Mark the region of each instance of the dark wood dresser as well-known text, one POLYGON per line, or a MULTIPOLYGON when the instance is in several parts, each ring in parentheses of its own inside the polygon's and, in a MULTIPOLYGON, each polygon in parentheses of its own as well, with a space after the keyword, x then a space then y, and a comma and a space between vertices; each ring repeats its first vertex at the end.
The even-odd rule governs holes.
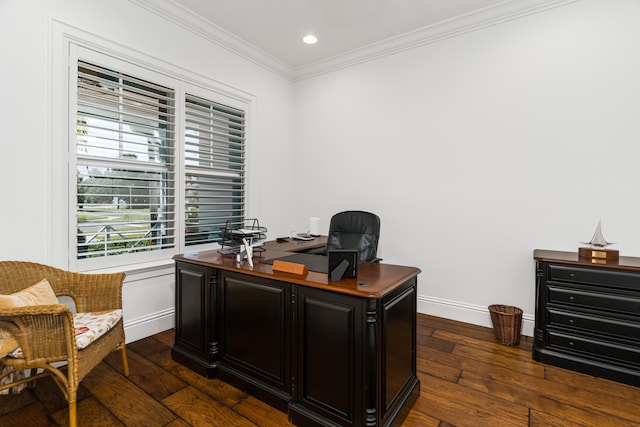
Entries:
POLYGON ((621 256, 618 260, 605 262, 578 257, 578 253, 543 250, 534 250, 536 264, 536 300, 533 357, 537 361, 640 387, 640 258, 621 256))

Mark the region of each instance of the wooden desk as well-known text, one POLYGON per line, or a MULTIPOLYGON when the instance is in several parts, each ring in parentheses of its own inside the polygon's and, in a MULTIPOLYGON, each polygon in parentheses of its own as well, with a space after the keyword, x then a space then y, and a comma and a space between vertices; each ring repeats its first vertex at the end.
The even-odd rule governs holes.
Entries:
MULTIPOLYGON (((304 276, 273 272, 271 265, 259 262, 260 257, 254 257, 254 268, 245 261, 237 263, 234 256, 223 256, 215 251, 176 255, 176 328, 172 355, 175 360, 210 378, 219 378, 288 413, 290 421, 296 425, 385 426, 401 422, 419 394, 420 384, 416 371, 416 320, 417 268, 376 263, 364 263, 359 266, 358 277, 332 282, 326 274, 310 272, 304 276)), ((286 252, 267 250, 261 254, 265 259, 283 256, 286 252)))
POLYGON ((264 246, 266 250, 271 250, 293 252, 304 252, 313 249, 324 247, 327 240, 327 236, 319 236, 311 240, 297 240, 292 238, 288 238, 284 241, 280 241, 274 240, 265 242, 264 246))

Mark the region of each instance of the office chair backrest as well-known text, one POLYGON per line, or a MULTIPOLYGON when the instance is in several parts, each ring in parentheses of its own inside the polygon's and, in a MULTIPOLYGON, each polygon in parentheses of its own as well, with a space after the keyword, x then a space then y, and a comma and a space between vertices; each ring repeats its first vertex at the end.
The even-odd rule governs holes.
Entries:
POLYGON ((341 249, 357 249, 359 252, 359 262, 366 261, 370 261, 376 258, 380 229, 380 220, 378 216, 372 213, 361 211, 346 211, 335 214, 331 219, 328 234, 326 250, 341 249))

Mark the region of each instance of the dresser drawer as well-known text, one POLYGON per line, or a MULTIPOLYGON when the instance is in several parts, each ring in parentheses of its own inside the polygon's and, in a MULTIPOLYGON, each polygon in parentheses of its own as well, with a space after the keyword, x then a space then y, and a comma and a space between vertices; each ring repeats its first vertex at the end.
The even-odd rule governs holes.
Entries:
POLYGON ((640 294, 632 293, 625 293, 621 291, 617 293, 611 292, 606 293, 598 291, 592 288, 567 286, 559 284, 547 284, 548 299, 548 303, 564 305, 569 306, 582 307, 626 313, 633 315, 640 316, 640 294))
POLYGON ((548 325, 580 329, 594 333, 604 333, 624 339, 635 340, 640 344, 640 322, 623 319, 618 319, 585 313, 576 312, 553 308, 547 308, 548 325))
POLYGON ((606 359, 612 362, 628 367, 635 366, 635 370, 640 367, 640 346, 626 345, 608 341, 603 341, 598 339, 582 336, 570 334, 550 329, 548 332, 548 348, 552 348, 574 354, 581 354, 592 357, 598 360, 606 359))
POLYGON ((610 271, 599 269, 572 267, 552 264, 549 267, 549 275, 548 280, 600 285, 623 288, 633 290, 640 292, 640 273, 633 273, 617 271, 610 271))

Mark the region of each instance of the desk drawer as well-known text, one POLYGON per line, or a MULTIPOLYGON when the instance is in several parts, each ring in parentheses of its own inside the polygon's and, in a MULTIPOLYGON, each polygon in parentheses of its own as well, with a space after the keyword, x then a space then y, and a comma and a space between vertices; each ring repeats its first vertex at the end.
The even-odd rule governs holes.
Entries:
POLYGON ((640 274, 627 272, 599 270, 595 269, 564 266, 551 264, 549 267, 549 280, 608 286, 640 291, 640 274))
POLYGON ((619 319, 560 309, 552 308, 547 308, 547 313, 548 321, 550 326, 558 326, 568 328, 574 328, 597 333, 605 333, 609 335, 617 336, 625 340, 637 340, 640 344, 640 323, 623 319, 619 319))
POLYGON ((600 361, 606 359, 612 362, 616 362, 626 367, 634 366, 636 369, 640 368, 640 346, 626 345, 603 341, 602 340, 566 333, 550 329, 548 332, 548 347, 553 348, 573 354, 581 354, 589 356, 600 361))
POLYGON ((576 306, 627 313, 634 315, 640 315, 640 295, 610 292, 606 293, 595 291, 591 288, 580 288, 555 284, 547 284, 548 298, 548 302, 551 303, 569 306, 576 306))

